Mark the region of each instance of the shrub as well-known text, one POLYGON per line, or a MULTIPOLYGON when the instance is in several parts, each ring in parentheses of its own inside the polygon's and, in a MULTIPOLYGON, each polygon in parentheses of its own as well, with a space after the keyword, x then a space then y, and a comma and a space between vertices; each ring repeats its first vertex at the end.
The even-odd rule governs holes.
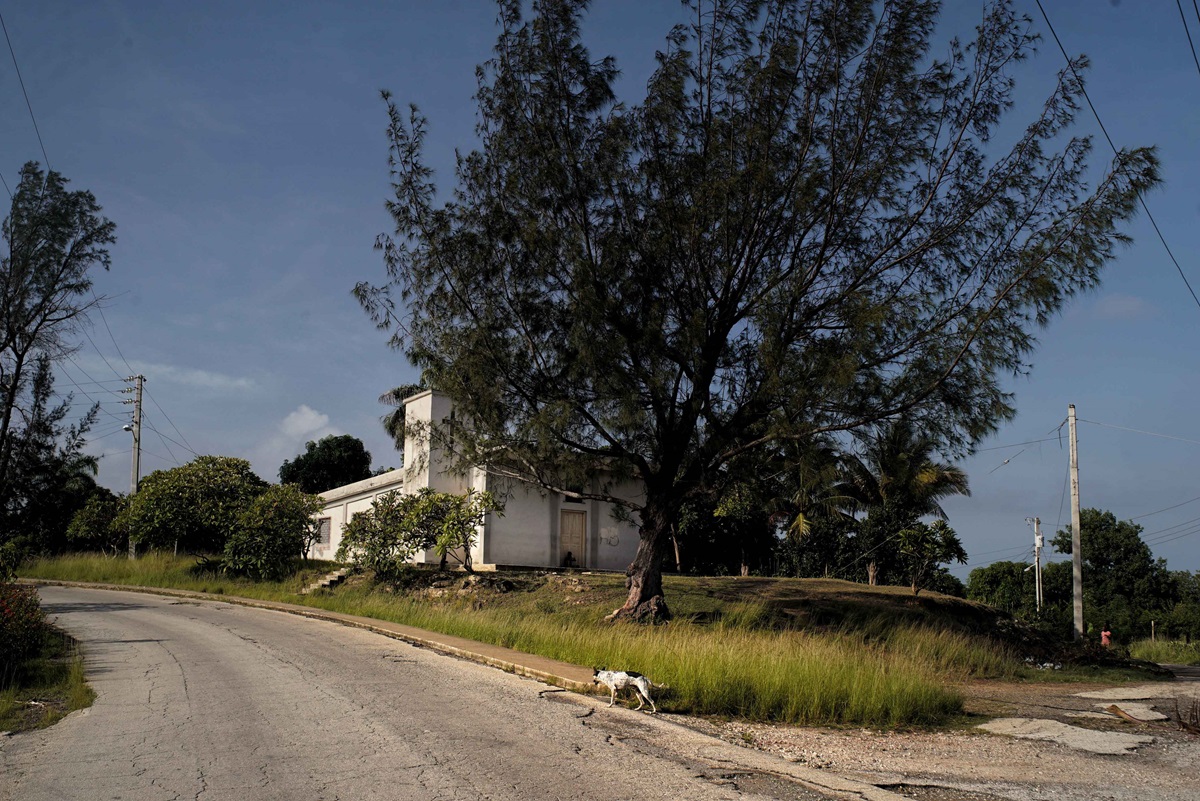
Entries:
POLYGON ((340 561, 351 561, 360 567, 372 569, 380 579, 393 582, 416 552, 432 549, 441 557, 441 567, 451 557, 460 562, 467 570, 471 569, 470 549, 474 545, 476 530, 487 513, 503 509, 492 493, 470 490, 464 495, 438 492, 428 488, 423 488, 412 495, 394 491, 378 497, 368 511, 356 514, 344 530, 336 558, 340 561))
POLYGON ((181 467, 152 473, 144 479, 121 517, 133 540, 140 545, 163 548, 176 546, 193 553, 214 553, 222 551, 227 540, 237 528, 240 515, 248 509, 251 503, 268 485, 251 471, 248 461, 230 457, 202 456, 181 467))
POLYGON ((86 550, 97 550, 103 553, 116 555, 127 550, 128 544, 128 533, 118 519, 123 508, 128 505, 128 499, 124 496, 118 496, 103 488, 97 488, 84 505, 72 518, 67 528, 66 535, 69 542, 75 547, 86 550))
POLYGON ((292 559, 300 555, 311 541, 316 524, 313 515, 323 509, 323 501, 319 496, 303 492, 297 485, 273 485, 253 500, 248 508, 239 516, 237 529, 229 536, 224 548, 224 570, 262 580, 279 580, 287 574, 292 559))
POLYGON ((406 525, 407 514, 418 496, 394 491, 381 495, 374 500, 369 510, 355 514, 342 532, 342 539, 336 555, 337 560, 343 562, 349 561, 361 568, 373 570, 379 580, 389 581, 399 575, 404 566, 421 547, 421 541, 406 525))
POLYGON ((33 587, 4 582, 0 586, 0 685, 6 684, 20 663, 39 649, 46 629, 45 613, 41 608, 37 590, 33 587))

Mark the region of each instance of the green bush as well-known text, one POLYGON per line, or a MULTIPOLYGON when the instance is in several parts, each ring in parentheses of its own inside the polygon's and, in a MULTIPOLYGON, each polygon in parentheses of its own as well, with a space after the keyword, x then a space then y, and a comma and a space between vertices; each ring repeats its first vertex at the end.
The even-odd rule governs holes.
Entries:
POLYGON ((128 533, 119 520, 122 510, 129 504, 126 496, 119 496, 103 488, 97 488, 84 505, 72 518, 66 530, 67 540, 77 549, 98 551, 115 555, 126 551, 128 547, 128 533))
POLYGON ((438 492, 428 488, 423 488, 416 493, 406 494, 394 491, 378 497, 369 511, 357 513, 343 531, 341 544, 336 557, 338 561, 351 561, 360 567, 374 570, 380 580, 394 581, 417 552, 432 549, 440 558, 443 569, 448 558, 453 558, 469 571, 471 567, 470 551, 475 541, 476 530, 488 512, 500 512, 502 507, 491 493, 470 490, 464 495, 438 492))
POLYGON ((231 457, 201 456, 181 467, 152 473, 144 479, 121 517, 121 524, 127 526, 130 536, 138 545, 159 548, 177 547, 190 553, 217 553, 223 550, 226 542, 237 529, 240 516, 267 486, 251 469, 247 461, 231 457))
POLYGON ((301 555, 312 540, 317 525, 313 515, 323 509, 323 500, 318 496, 303 492, 297 485, 272 485, 252 501, 249 507, 240 515, 238 528, 229 536, 224 549, 224 569, 229 572, 244 575, 257 580, 280 580, 287 574, 292 560, 301 555))
POLYGON ((40 648, 46 629, 46 621, 36 589, 32 587, 3 582, 0 586, 0 686, 6 685, 20 664, 40 648))
POLYGON ((361 568, 373 570, 379 580, 390 581, 401 573, 405 565, 422 546, 421 537, 415 536, 409 523, 409 514, 417 496, 394 491, 379 496, 373 501, 369 510, 355 514, 343 530, 341 543, 336 555, 336 561, 351 562, 361 568))

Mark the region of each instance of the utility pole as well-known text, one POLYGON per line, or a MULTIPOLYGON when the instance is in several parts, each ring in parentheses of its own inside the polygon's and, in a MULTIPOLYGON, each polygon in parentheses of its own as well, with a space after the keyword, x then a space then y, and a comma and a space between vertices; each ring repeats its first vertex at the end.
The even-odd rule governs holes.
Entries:
MULTIPOLYGON (((125 390, 135 392, 133 401, 126 400, 121 402, 133 404, 133 415, 131 425, 126 428, 132 432, 133 440, 131 467, 131 474, 130 497, 134 496, 138 490, 140 467, 140 447, 141 433, 143 384, 146 378, 140 374, 124 379, 134 384, 134 388, 125 390)), ((128 553, 131 560, 136 558, 136 544, 130 539, 128 553)))
POLYGON ((1081 522, 1079 487, 1078 460, 1076 425, 1076 412, 1074 404, 1069 404, 1068 411, 1070 466, 1072 541, 1072 558, 1074 641, 1080 641, 1084 635, 1082 571, 1081 522))
POLYGON ((1042 574, 1041 553, 1044 546, 1044 539, 1040 527, 1040 518, 1026 518, 1026 522, 1031 524, 1034 530, 1035 542, 1034 552, 1035 560, 1031 567, 1035 572, 1035 596, 1036 610, 1040 614, 1043 603, 1043 593, 1042 574))

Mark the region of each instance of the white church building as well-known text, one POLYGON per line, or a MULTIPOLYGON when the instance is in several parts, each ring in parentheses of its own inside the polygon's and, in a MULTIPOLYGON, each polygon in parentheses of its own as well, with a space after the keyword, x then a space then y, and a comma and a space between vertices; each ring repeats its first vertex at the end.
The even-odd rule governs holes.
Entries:
MULTIPOLYGON (((354 514, 368 510, 374 499, 388 492, 414 493, 425 486, 441 492, 464 493, 469 489, 492 492, 504 506, 502 513, 489 513, 478 530, 471 556, 475 570, 486 570, 501 567, 573 567, 591 570, 624 571, 634 559, 638 544, 637 520, 617 520, 612 503, 593 500, 580 501, 489 472, 486 466, 473 467, 463 472, 451 472, 443 465, 439 449, 431 446, 426 433, 430 425, 452 418, 452 404, 447 396, 427 390, 405 400, 406 439, 404 447, 405 467, 321 493, 326 505, 320 514, 320 540, 309 550, 309 557, 332 560, 340 545, 342 532, 354 514)), ((629 482, 608 489, 609 493, 635 501, 641 496, 640 484, 629 482)), ((416 562, 437 562, 439 557, 430 551, 416 555, 416 562)))

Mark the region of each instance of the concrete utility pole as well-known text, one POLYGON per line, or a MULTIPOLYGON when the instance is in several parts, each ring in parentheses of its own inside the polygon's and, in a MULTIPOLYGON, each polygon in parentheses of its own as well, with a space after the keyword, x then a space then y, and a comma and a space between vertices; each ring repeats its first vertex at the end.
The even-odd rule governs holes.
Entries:
MULTIPOLYGON (((133 441, 131 465, 131 474, 130 497, 136 494, 138 489, 140 468, 140 451, 143 384, 146 378, 140 374, 124 379, 135 384, 132 389, 124 390, 134 392, 134 399, 122 403, 132 403, 134 408, 132 422, 127 428, 132 431, 133 441)), ((136 558, 136 544, 130 539, 128 553, 130 559, 136 558)))
POLYGON ((1036 609, 1039 615, 1043 604, 1043 593, 1042 574, 1041 553, 1044 546, 1044 539, 1040 527, 1040 518, 1034 517, 1025 520, 1033 526, 1035 538, 1035 561, 1032 567, 1035 572, 1035 597, 1036 609))
POLYGON ((1072 545, 1073 607, 1074 615, 1074 640, 1079 641, 1084 637, 1081 530, 1077 442, 1075 405, 1069 404, 1068 411, 1070 466, 1072 545))

